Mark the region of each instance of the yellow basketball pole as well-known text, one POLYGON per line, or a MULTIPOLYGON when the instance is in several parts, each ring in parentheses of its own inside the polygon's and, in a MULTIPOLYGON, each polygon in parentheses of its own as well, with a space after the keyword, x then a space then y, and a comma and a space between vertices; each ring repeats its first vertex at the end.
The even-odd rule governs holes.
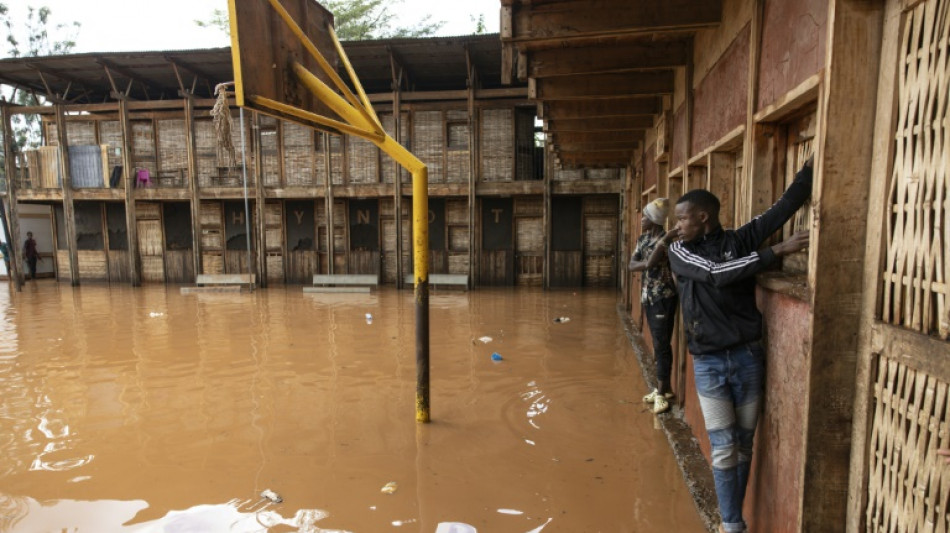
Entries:
POLYGON ((384 131, 332 28, 330 32, 339 55, 360 97, 352 94, 322 55, 277 0, 268 0, 343 95, 342 96, 298 62, 293 64, 293 70, 298 80, 322 102, 332 109, 344 122, 338 121, 258 96, 246 95, 250 99, 265 107, 334 128, 342 132, 358 136, 372 142, 409 172, 412 177, 413 215, 414 290, 416 329, 416 356, 417 376, 416 399, 416 421, 424 423, 430 422, 429 351, 429 296, 428 173, 426 165, 384 131))

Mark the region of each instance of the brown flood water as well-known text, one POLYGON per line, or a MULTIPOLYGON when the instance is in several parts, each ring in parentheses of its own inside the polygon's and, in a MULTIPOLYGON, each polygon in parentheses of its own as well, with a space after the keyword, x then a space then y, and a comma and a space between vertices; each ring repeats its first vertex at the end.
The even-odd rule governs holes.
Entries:
POLYGON ((468 293, 434 292, 431 301, 431 425, 414 421, 415 358, 412 290, 385 289, 370 295, 303 295, 298 286, 238 294, 180 295, 177 287, 71 286, 43 280, 16 295, 0 285, 0 532, 422 532, 426 533, 699 532, 704 530, 664 437, 639 399, 646 391, 633 351, 623 333, 614 291, 480 290, 468 293), (259 498, 266 488, 284 497, 279 505, 259 498), (396 484, 392 494, 380 491, 390 481, 396 484))

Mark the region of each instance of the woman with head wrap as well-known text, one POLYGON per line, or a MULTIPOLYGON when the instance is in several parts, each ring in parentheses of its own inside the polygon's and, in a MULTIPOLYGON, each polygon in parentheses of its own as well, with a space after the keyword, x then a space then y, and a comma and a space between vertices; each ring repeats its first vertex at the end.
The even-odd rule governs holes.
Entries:
POLYGON ((669 400, 674 396, 670 383, 672 360, 671 341, 677 304, 677 295, 665 250, 661 242, 666 233, 664 228, 669 214, 669 201, 665 198, 660 198, 651 202, 644 207, 641 222, 642 233, 638 240, 628 268, 635 272, 644 272, 642 280, 641 302, 651 334, 656 362, 656 374, 657 384, 651 393, 643 397, 644 402, 653 404, 653 412, 659 414, 669 410, 669 400))

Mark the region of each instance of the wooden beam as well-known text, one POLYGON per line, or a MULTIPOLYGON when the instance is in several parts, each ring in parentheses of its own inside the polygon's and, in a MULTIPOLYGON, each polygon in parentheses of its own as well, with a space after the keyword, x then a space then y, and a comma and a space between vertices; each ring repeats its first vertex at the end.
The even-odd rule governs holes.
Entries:
POLYGON ((122 100, 118 102, 119 110, 119 118, 122 141, 123 182, 125 189, 125 206, 127 230, 129 259, 129 274, 130 284, 134 287, 141 286, 141 271, 140 266, 141 260, 139 252, 137 233, 137 222, 134 190, 135 180, 134 163, 132 155, 132 130, 129 118, 129 102, 122 100))
POLYGON ((581 118, 554 120, 544 120, 543 127, 544 132, 574 132, 597 131, 624 131, 648 129, 653 127, 653 116, 642 116, 609 117, 603 118, 581 118))
POLYGON ((4 209, 4 215, 7 223, 4 228, 8 247, 8 261, 9 269, 8 276, 12 281, 17 292, 22 291, 23 281, 20 270, 21 261, 19 219, 17 200, 17 189, 19 185, 17 178, 15 143, 7 141, 13 139, 13 129, 8 105, 3 105, 0 109, 2 116, 3 140, 4 138, 3 149, 5 160, 6 192, 6 205, 0 205, 0 209, 4 209))
MULTIPOLYGON (((119 73, 131 81, 134 81, 139 83, 146 87, 150 87, 161 92, 167 88, 164 85, 149 78, 136 73, 127 68, 120 66, 109 60, 98 56, 95 61, 102 66, 106 67, 111 70, 119 73)), ((175 103, 180 105, 180 101, 175 103)))
POLYGON ((525 5, 515 4, 502 10, 502 27, 507 27, 507 31, 502 33, 502 42, 515 42, 521 45, 549 45, 554 43, 601 36, 639 35, 675 31, 691 31, 718 26, 722 17, 721 0, 667 0, 663 2, 650 2, 650 6, 632 6, 628 0, 568 0, 552 3, 525 5), (506 21, 505 10, 511 10, 506 21))
POLYGON ((80 272, 78 262, 78 255, 73 198, 73 191, 69 161, 67 130, 65 118, 65 108, 61 105, 56 105, 56 120, 59 155, 60 174, 62 179, 61 187, 63 192, 63 198, 65 225, 68 249, 70 260, 70 275, 71 285, 75 287, 80 284, 80 272))
POLYGON ((660 99, 654 97, 635 97, 623 99, 580 101, 550 101, 542 103, 541 115, 544 119, 556 121, 562 119, 597 118, 631 116, 653 116, 661 111, 660 99))
POLYGON ((587 152, 592 153, 610 151, 621 151, 634 150, 636 146, 636 142, 593 143, 569 142, 554 145, 554 150, 560 153, 567 152, 587 152))
POLYGON ((633 73, 588 75, 539 79, 535 80, 533 92, 529 86, 529 97, 538 100, 575 100, 598 99, 624 99, 634 95, 672 94, 674 89, 674 74, 671 70, 633 73))
POLYGON ((623 135, 618 135, 614 132, 603 132, 595 131, 593 132, 556 132, 551 136, 552 144, 557 145, 568 143, 604 143, 625 142, 631 144, 644 139, 644 132, 632 132, 629 136, 623 135))
POLYGON ((530 51, 528 55, 529 61, 528 76, 536 79, 558 76, 570 76, 627 72, 647 69, 670 68, 686 65, 690 45, 687 40, 623 43, 612 43, 576 48, 566 48, 562 47, 530 51))

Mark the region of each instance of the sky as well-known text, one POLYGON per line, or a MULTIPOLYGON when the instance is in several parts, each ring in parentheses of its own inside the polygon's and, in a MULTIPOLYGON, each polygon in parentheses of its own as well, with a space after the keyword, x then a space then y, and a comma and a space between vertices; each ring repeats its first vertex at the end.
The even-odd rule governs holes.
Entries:
MULTIPOLYGON (((81 24, 73 53, 127 51, 178 50, 230 46, 227 37, 219 30, 199 27, 194 23, 195 19, 210 20, 214 9, 227 10, 227 0, 0 0, 10 8, 12 21, 26 20, 27 7, 50 7, 52 25, 77 22, 81 24)), ((474 33, 478 16, 483 14, 487 33, 498 33, 500 0, 394 0, 392 9, 397 15, 400 26, 410 26, 423 15, 430 14, 432 21, 446 21, 438 35, 448 36, 474 33)), ((0 57, 9 57, 8 47, 4 41, 0 47, 0 57)), ((55 29, 50 37, 56 39, 55 29)))

